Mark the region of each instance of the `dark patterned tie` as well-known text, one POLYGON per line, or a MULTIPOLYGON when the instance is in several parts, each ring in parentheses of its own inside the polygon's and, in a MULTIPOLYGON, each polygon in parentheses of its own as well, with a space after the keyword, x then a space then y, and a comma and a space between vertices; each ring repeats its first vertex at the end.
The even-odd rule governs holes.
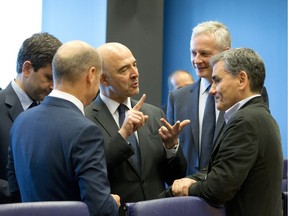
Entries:
POLYGON ((209 92, 211 85, 205 90, 208 91, 208 96, 206 102, 204 114, 203 119, 202 127, 201 146, 200 165, 200 169, 209 167, 208 166, 211 155, 213 143, 214 134, 215 130, 215 123, 216 119, 215 110, 215 100, 213 95, 209 94, 209 92))
MULTIPOLYGON (((135 154, 131 156, 132 159, 136 168, 138 173, 140 173, 140 164, 141 160, 140 159, 140 155, 138 143, 134 133, 133 133, 128 137, 128 141, 131 145, 135 153, 135 154)), ((126 105, 122 104, 120 104, 118 108, 119 116, 119 127, 121 127, 124 121, 125 117, 126 105)))
POLYGON ((29 109, 38 105, 37 101, 33 101, 28 108, 29 109))

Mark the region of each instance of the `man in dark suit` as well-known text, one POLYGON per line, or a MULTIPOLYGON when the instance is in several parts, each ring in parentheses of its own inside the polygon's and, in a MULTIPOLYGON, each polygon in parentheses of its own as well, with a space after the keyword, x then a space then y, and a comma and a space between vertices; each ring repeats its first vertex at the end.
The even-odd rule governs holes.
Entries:
POLYGON ((224 204, 228 216, 229 216, 282 215, 281 186, 282 182, 283 162, 283 157, 281 139, 278 125, 271 115, 268 108, 261 97, 261 92, 265 78, 265 66, 260 56, 251 49, 243 48, 227 50, 215 56, 210 61, 213 72, 212 76, 213 82, 210 92, 215 98, 217 107, 220 111, 225 112, 224 116, 226 125, 221 132, 222 135, 216 140, 209 165, 207 174, 204 179, 199 173, 189 177, 177 180, 172 184, 172 194, 176 196, 199 196, 212 203, 218 205, 224 204))
POLYGON ((100 129, 84 116, 84 107, 94 99, 99 88, 99 80, 101 73, 101 60, 95 48, 81 41, 73 41, 62 45, 55 54, 52 64, 54 86, 53 90, 40 105, 24 112, 18 116, 11 129, 11 141, 8 159, 8 173, 9 187, 12 194, 20 191, 22 202, 43 201, 59 201, 78 200, 86 203, 91 215, 118 215, 119 195, 110 195, 110 191, 103 145, 104 141, 100 129))
MULTIPOLYGON (((215 126, 208 132, 204 125, 207 119, 204 114, 207 107, 206 104, 209 93, 208 87, 212 82, 212 69, 208 62, 212 56, 230 48, 231 46, 231 37, 227 27, 220 22, 212 21, 208 21, 199 24, 193 29, 190 44, 192 66, 194 67, 198 77, 201 78, 192 84, 175 91, 170 92, 167 104, 167 118, 169 123, 172 124, 179 120, 189 119, 192 123, 183 129, 179 136, 180 142, 187 161, 187 175, 193 174, 199 171, 206 171, 215 139, 218 137, 220 131, 224 124, 223 113, 218 111, 216 108, 212 109, 214 113, 209 113, 214 115, 214 122, 208 120, 208 124, 215 124, 215 126)), ((265 87, 264 88, 265 95, 263 94, 264 100, 268 102, 268 96, 265 87)))
MULTIPOLYGON (((138 102, 130 98, 139 93, 139 75, 137 67, 137 63, 131 51, 125 46, 119 43, 108 43, 101 46, 97 49, 103 61, 103 73, 100 79, 100 93, 97 97, 85 110, 86 117, 90 119, 100 127, 104 135, 105 141, 105 151, 108 169, 108 174, 112 192, 120 195, 122 203, 153 199, 158 198, 158 196, 165 188, 165 183, 169 185, 179 176, 185 176, 186 166, 186 162, 181 147, 178 143, 178 135, 180 131, 189 121, 178 122, 172 126, 165 121, 163 111, 159 108, 144 102, 146 96, 144 95, 138 102), (120 114, 117 110, 120 104, 126 105, 126 116, 122 126, 118 121, 120 114), (136 138, 131 142, 128 138, 132 136, 136 138), (138 151, 138 159, 133 160, 138 151)), ((124 215, 124 209, 121 208, 120 215, 124 215)))
POLYGON ((41 101, 50 93, 53 87, 52 78, 52 72, 51 65, 52 59, 57 50, 62 44, 57 38, 47 33, 37 33, 26 39, 19 50, 17 60, 17 77, 4 89, 0 91, 0 117, 1 121, 0 128, 0 203, 18 202, 19 201, 18 197, 14 197, 9 194, 7 178, 7 159, 9 143, 9 135, 12 124, 18 115, 25 110, 35 102, 39 103, 41 101))

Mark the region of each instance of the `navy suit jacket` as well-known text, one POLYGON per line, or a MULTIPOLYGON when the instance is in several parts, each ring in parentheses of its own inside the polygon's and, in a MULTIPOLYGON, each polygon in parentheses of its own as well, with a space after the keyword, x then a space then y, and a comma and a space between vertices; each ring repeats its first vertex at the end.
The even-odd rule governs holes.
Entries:
POLYGON ((197 182, 190 187, 189 191, 189 195, 194 196, 199 196, 215 204, 224 204, 226 209, 227 215, 231 216, 278 215, 282 215, 282 207, 281 194, 283 166, 283 157, 280 133, 279 128, 276 122, 270 114, 268 109, 261 97, 255 97, 242 106, 229 120, 216 141, 212 153, 206 180, 197 182))
MULTIPOLYGON (((179 136, 180 142, 185 156, 187 161, 187 176, 195 173, 202 169, 206 169, 207 167, 200 167, 199 163, 200 159, 198 154, 199 150, 199 99, 200 83, 201 79, 199 79, 191 85, 186 86, 174 91, 170 92, 167 105, 167 118, 170 124, 174 124, 178 120, 182 121, 188 118, 191 122, 190 124, 184 127, 179 136)), ((224 112, 220 112, 218 118, 215 130, 214 136, 214 140, 212 145, 214 145, 217 138, 224 125, 224 117, 223 119, 224 112)), ((263 87, 262 96, 267 106, 269 102, 268 98, 268 94, 265 87, 263 87)), ((208 166, 208 160, 206 165, 208 166)))
POLYGON ((0 203, 16 202, 19 199, 16 199, 9 194, 7 178, 7 163, 8 149, 10 142, 10 130, 14 121, 19 114, 23 112, 23 108, 19 99, 15 92, 10 83, 6 88, 0 91, 0 117, 1 121, 0 128, 0 203))
MULTIPOLYGON (((174 180, 185 176, 186 168, 186 161, 180 145, 176 156, 173 158, 168 160, 159 133, 158 135, 158 130, 162 125, 160 118, 165 117, 163 111, 159 108, 144 102, 140 111, 149 116, 148 121, 138 131, 139 145, 141 157, 141 174, 137 173, 135 168, 130 160, 130 156, 134 154, 133 149, 128 145, 126 140, 118 133, 119 128, 107 107, 100 97, 99 95, 85 110, 86 117, 90 119, 100 127, 104 135, 105 143, 105 151, 108 167, 108 174, 112 192, 120 195, 122 203, 153 199, 158 198, 159 194, 165 189, 165 182, 169 185, 173 183, 174 180)), ((132 107, 138 102, 131 99, 132 107)), ((124 215, 124 211, 120 211, 120 214, 124 215)))
POLYGON ((110 189, 107 174, 106 164, 103 145, 103 137, 99 128, 92 122, 88 120, 74 104, 66 100, 54 97, 47 96, 43 102, 38 106, 30 109, 20 114, 14 123, 11 132, 11 141, 8 159, 8 179, 11 192, 16 192, 19 188, 21 195, 22 201, 26 202, 37 201, 62 201, 77 200, 85 202, 88 206, 91 215, 116 215, 118 211, 116 203, 110 194, 110 189))

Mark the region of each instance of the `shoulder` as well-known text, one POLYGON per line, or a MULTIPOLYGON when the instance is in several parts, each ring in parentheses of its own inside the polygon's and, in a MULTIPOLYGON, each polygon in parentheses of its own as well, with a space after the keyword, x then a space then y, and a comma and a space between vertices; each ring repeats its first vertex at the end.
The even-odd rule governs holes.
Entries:
POLYGON ((185 95, 186 96, 193 93, 198 91, 200 87, 200 79, 195 82, 179 89, 175 90, 171 92, 170 93, 170 97, 177 97, 181 99, 185 99, 185 95))

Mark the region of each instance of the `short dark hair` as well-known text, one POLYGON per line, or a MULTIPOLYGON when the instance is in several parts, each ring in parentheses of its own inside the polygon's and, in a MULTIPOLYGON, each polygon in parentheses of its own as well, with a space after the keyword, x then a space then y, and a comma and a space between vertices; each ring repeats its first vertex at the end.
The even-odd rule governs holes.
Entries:
POLYGON ((35 72, 37 72, 39 68, 41 68, 47 66, 47 65, 52 63, 53 56, 54 56, 57 50, 62 44, 62 42, 58 39, 52 35, 46 32, 42 32, 44 33, 38 33, 34 34, 30 37, 25 40, 19 50, 17 58, 17 65, 16 69, 18 74, 22 73, 22 66, 25 61, 30 61, 35 72))

